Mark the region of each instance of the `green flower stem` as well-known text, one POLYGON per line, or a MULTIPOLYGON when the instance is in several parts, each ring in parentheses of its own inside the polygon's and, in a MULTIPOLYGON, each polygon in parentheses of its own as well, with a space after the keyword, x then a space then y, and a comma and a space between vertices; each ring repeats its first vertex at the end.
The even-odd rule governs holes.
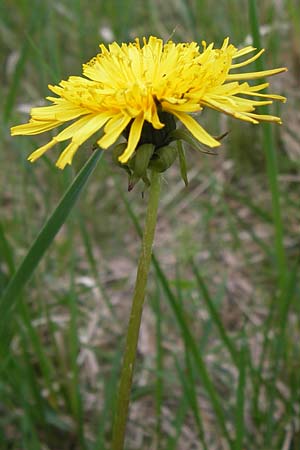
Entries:
POLYGON ((152 171, 151 176, 151 184, 149 198, 142 244, 142 248, 138 265, 136 281, 127 333, 125 350, 118 394, 113 428, 112 445, 112 450, 123 450, 124 446, 125 435, 131 388, 139 334, 142 313, 149 269, 151 261, 152 248, 157 220, 157 215, 160 192, 161 177, 159 173, 152 171))

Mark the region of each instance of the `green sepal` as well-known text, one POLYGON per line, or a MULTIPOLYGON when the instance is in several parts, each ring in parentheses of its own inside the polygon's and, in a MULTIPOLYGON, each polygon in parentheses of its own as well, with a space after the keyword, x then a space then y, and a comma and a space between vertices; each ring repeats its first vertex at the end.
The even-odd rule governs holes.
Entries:
POLYGON ((213 137, 217 140, 220 141, 224 139, 229 133, 229 131, 227 131, 225 132, 220 135, 216 137, 213 137))
POLYGON ((205 150, 210 147, 204 145, 204 144, 199 143, 188 131, 182 129, 179 129, 172 131, 169 136, 172 141, 177 140, 183 140, 187 143, 194 149, 203 153, 205 153, 215 155, 218 153, 214 153, 216 152, 205 150))
POLYGON ((123 165, 124 164, 120 163, 119 158, 123 153, 126 147, 127 147, 127 143, 122 143, 115 145, 112 151, 112 159, 115 164, 123 166, 123 165))
POLYGON ((135 186, 139 181, 141 177, 136 176, 134 173, 130 173, 128 183, 128 190, 129 192, 132 191, 135 186))
POLYGON ((181 176, 184 182, 185 186, 188 186, 187 167, 186 163, 185 152, 181 141, 179 140, 177 140, 177 148, 180 166, 180 168, 181 176))
POLYGON ((146 173, 142 178, 143 181, 147 188, 150 187, 151 183, 146 173))
POLYGON ((148 188, 149 188, 151 184, 149 179, 147 173, 146 173, 141 177, 136 176, 133 172, 129 177, 128 186, 128 190, 129 192, 133 190, 133 189, 140 180, 142 179, 147 189, 148 188))
POLYGON ((128 174, 130 177, 131 173, 131 172, 127 164, 122 164, 119 160, 119 158, 123 153, 128 144, 125 143, 120 143, 115 146, 112 151, 112 159, 113 163, 125 170, 128 174))
POLYGON ((157 149, 156 150, 150 162, 149 167, 149 168, 153 169, 158 172, 163 172, 165 171, 173 164, 177 157, 177 150, 173 147, 169 146, 165 146, 157 149))
POLYGON ((154 145, 150 143, 145 144, 141 145, 136 149, 134 156, 129 162, 128 164, 134 175, 139 178, 143 177, 146 173, 150 160, 154 152, 154 145))

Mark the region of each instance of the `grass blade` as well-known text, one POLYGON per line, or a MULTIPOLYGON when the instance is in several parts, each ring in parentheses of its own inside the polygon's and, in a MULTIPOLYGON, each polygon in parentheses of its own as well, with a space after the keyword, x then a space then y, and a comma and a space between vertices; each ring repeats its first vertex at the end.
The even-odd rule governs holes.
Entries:
POLYGON ((205 434, 204 427, 202 421, 200 410, 198 406, 198 402, 196 388, 196 384, 195 380, 194 371, 190 360, 190 356, 187 347, 186 350, 186 366, 183 370, 180 366, 179 362, 175 358, 177 372, 178 372, 180 380, 182 384, 184 392, 194 416, 195 423, 198 431, 198 436, 200 441, 203 446, 203 450, 208 450, 205 439, 205 434))
POLYGON ((156 422, 156 428, 157 448, 161 448, 161 438, 162 434, 161 419, 162 415, 163 393, 164 386, 163 379, 164 362, 163 359, 164 354, 162 342, 162 312, 160 304, 160 297, 159 286, 157 286, 155 294, 152 300, 152 306, 156 319, 156 373, 155 398, 156 422))
POLYGON ((92 273, 99 291, 106 305, 112 316, 116 320, 118 320, 116 313, 110 299, 102 285, 99 274, 98 265, 94 255, 93 247, 90 236, 86 228, 86 224, 85 223, 80 216, 78 218, 82 239, 86 254, 86 256, 90 266, 91 272, 92 273))
POLYGON ((2 223, 0 223, 0 254, 7 267, 10 277, 14 273, 15 269, 14 259, 13 252, 9 243, 5 236, 4 229, 2 225, 2 223))
POLYGON ((35 269, 43 257, 46 251, 50 246, 59 230, 66 220, 94 169, 102 153, 101 151, 95 151, 88 161, 80 171, 62 198, 52 214, 38 235, 19 267, 10 281, 0 300, 0 316, 2 320, 2 325, 0 332, 1 352, 3 349, 5 355, 5 349, 9 343, 9 339, 6 334, 9 315, 18 302, 19 294, 32 275, 35 269))
POLYGON ((236 431, 235 450, 243 450, 243 443, 245 431, 245 419, 244 415, 245 405, 245 396, 246 374, 246 370, 247 366, 246 355, 247 347, 242 344, 241 349, 239 353, 238 361, 239 365, 239 374, 237 390, 236 397, 236 421, 235 419, 236 431))
MULTIPOLYGON (((271 446, 272 439, 275 433, 274 429, 276 426, 276 420, 274 417, 274 410, 277 394, 276 384, 278 380, 278 376, 280 375, 280 368, 284 369, 284 365, 286 364, 285 357, 285 353, 288 347, 286 333, 288 321, 288 315, 295 292, 297 283, 297 277, 299 270, 298 260, 293 269, 289 274, 286 290, 281 296, 279 300, 279 309, 277 318, 278 322, 278 330, 277 335, 272 343, 274 355, 272 359, 273 363, 272 372, 272 376, 269 382, 268 387, 269 406, 268 408, 266 436, 265 441, 267 446, 271 446)), ((291 397, 293 398, 293 393, 291 393, 291 397)))
POLYGON ((173 423, 174 431, 175 431, 174 436, 170 437, 167 444, 166 450, 175 450, 179 448, 178 443, 186 415, 188 411, 188 403, 185 395, 183 394, 180 402, 178 406, 177 412, 173 423))
POLYGON ((192 267, 200 290, 203 296, 203 298, 212 320, 216 327, 225 346, 228 350, 233 360, 234 364, 238 366, 238 353, 232 341, 228 335, 223 324, 218 312, 214 304, 206 285, 197 268, 194 262, 191 260, 192 267))
POLYGON ((111 365, 111 370, 108 376, 103 377, 104 392, 104 396, 103 405, 101 413, 97 422, 97 436, 96 441, 93 447, 93 450, 106 450, 107 448, 105 444, 106 438, 105 440, 106 426, 111 420, 114 415, 115 403, 114 405, 115 397, 115 393, 117 389, 120 370, 121 365, 122 361, 122 352, 119 344, 116 353, 112 356, 111 365))
MULTIPOLYGON (((283 240, 284 233, 280 201, 280 194, 278 182, 278 165, 274 139, 271 126, 269 123, 262 123, 263 135, 263 144, 267 166, 267 173, 272 201, 272 211, 275 236, 275 246, 279 284, 281 291, 284 291, 285 280, 287 272, 286 255, 283 240)), ((254 47, 258 48, 262 48, 260 37, 259 21, 257 11, 257 0, 248 0, 249 14, 254 47)), ((256 62, 256 69, 260 71, 264 70, 263 58, 259 58, 256 62)), ((269 110, 268 106, 261 107, 262 114, 268 114, 269 110)))

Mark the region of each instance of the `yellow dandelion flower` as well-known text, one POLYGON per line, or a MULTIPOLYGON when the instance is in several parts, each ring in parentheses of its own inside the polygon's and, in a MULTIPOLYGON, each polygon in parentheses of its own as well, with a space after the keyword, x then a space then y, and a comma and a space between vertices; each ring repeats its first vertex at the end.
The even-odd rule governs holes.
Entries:
POLYGON ((46 97, 53 105, 32 109, 29 123, 12 127, 11 135, 35 135, 55 128, 67 122, 73 121, 49 142, 32 153, 28 159, 33 162, 58 142, 71 140, 55 164, 62 169, 70 163, 79 146, 99 130, 103 128, 103 136, 96 142, 101 148, 106 149, 114 144, 122 134, 127 135, 127 145, 118 160, 122 163, 127 163, 140 143, 143 127, 150 125, 154 131, 165 127, 164 118, 168 112, 181 122, 198 141, 209 147, 216 147, 221 144, 203 128, 194 117, 194 113, 199 113, 204 107, 209 107, 239 119, 256 124, 262 121, 281 122, 279 117, 268 115, 260 115, 255 112, 257 106, 270 104, 274 100, 286 101, 279 95, 261 93, 269 84, 249 85, 246 81, 270 76, 286 71, 286 67, 257 72, 236 73, 235 70, 247 65, 259 58, 263 50, 240 62, 235 63, 236 59, 254 52, 255 48, 248 46, 239 50, 225 39, 221 48, 216 49, 212 43, 208 45, 203 41, 201 50, 196 42, 177 44, 171 41, 164 43, 160 38, 150 37, 147 41, 144 37, 142 44, 137 38, 133 43, 119 45, 115 42, 107 47, 100 45, 100 53, 82 67, 84 77, 72 76, 66 81, 61 81, 58 86, 49 85, 49 89, 58 97, 46 97))

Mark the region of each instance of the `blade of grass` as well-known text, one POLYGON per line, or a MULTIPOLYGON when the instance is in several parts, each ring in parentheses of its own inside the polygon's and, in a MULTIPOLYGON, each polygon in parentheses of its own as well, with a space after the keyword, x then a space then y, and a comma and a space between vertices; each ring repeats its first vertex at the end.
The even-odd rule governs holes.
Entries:
POLYGON ((266 420, 260 412, 259 407, 260 390, 263 385, 268 395, 268 399, 271 405, 269 411, 267 420, 268 424, 266 438, 269 443, 271 439, 271 432, 274 427, 273 420, 274 408, 271 408, 276 398, 279 398, 282 403, 288 408, 289 402, 281 392, 277 388, 276 383, 279 366, 282 362, 281 358, 283 350, 285 346, 285 335, 289 309, 297 286, 297 274, 300 269, 297 262, 289 276, 286 291, 281 295, 281 299, 275 296, 271 300, 263 335, 263 343, 261 352, 259 362, 256 368, 251 364, 252 378, 255 380, 253 390, 254 390, 252 406, 253 410, 253 416, 257 425, 262 420, 266 420), (270 356, 273 363, 271 380, 265 381, 262 376, 265 362, 267 358, 268 350, 271 341, 270 336, 271 327, 277 317, 279 324, 279 330, 273 339, 273 344, 274 354, 270 356), (277 303, 281 305, 280 311, 276 314, 276 307, 277 303))
MULTIPOLYGON (((189 348, 185 344, 185 366, 184 371, 181 367, 178 360, 175 357, 175 362, 178 374, 186 396, 188 400, 189 404, 194 416, 194 418, 198 432, 199 438, 203 446, 203 450, 209 450, 206 443, 204 427, 202 422, 201 411, 198 405, 197 390, 196 383, 195 368, 192 363, 189 348)), ((184 312, 182 308, 184 298, 182 290, 182 286, 179 266, 177 263, 176 268, 176 292, 178 300, 178 307, 182 309, 182 315, 184 315, 184 312)))
POLYGON ((106 424, 111 422, 111 418, 113 417, 115 405, 114 406, 115 394, 118 384, 118 380, 122 359, 122 352, 121 348, 118 348, 112 360, 111 371, 109 377, 103 379, 103 383, 104 399, 102 411, 98 420, 97 425, 97 435, 96 442, 94 445, 93 450, 106 450, 105 439, 106 424))
POLYGON ((226 426, 224 413, 219 396, 210 377, 200 349, 199 348, 190 330, 190 326, 186 321, 182 312, 170 287, 167 279, 162 271, 158 262, 153 254, 153 263, 156 273, 165 293, 166 296, 174 313, 181 330, 182 336, 187 346, 189 347, 194 359, 200 377, 214 409, 217 420, 220 428, 223 432, 224 436, 232 449, 232 443, 226 426))
POLYGON ((180 437, 180 435, 188 409, 188 403, 185 395, 183 393, 180 403, 177 408, 177 411, 173 425, 175 431, 175 435, 171 437, 169 437, 168 442, 166 448, 166 450, 175 450, 179 448, 178 445, 178 441, 180 437))
MULTIPOLYGON (((285 282, 287 271, 286 257, 283 239, 284 233, 280 201, 280 194, 278 182, 278 165, 274 139, 271 126, 269 123, 262 123, 263 135, 263 145, 266 159, 268 180, 272 199, 272 210, 275 238, 275 246, 279 284, 279 287, 283 293, 285 286, 285 282)), ((257 0, 248 0, 249 16, 254 48, 262 48, 260 36, 260 29, 257 8, 257 0)), ((263 71, 264 69, 263 58, 258 58, 255 63, 257 71, 263 71)), ((268 114, 269 110, 268 106, 263 106, 261 109, 263 114, 268 114)))
POLYGON ((23 42, 19 57, 12 78, 9 91, 6 97, 5 105, 4 106, 3 119, 6 124, 9 120, 15 101, 17 93, 21 78, 23 74, 26 60, 28 55, 29 49, 29 44, 27 40, 23 41, 23 42))
POLYGON ((252 228, 250 224, 246 221, 237 215, 236 218, 237 222, 244 228, 252 239, 262 250, 270 261, 274 261, 274 256, 273 251, 264 240, 259 237, 252 228))
MULTIPOLYGON (((6 101, 4 105, 3 118, 4 123, 8 123, 13 108, 18 90, 23 73, 24 73, 25 65, 29 52, 29 43, 28 39, 21 39, 22 45, 19 57, 11 80, 10 87, 8 93, 6 97, 6 101)), ((40 12, 40 6, 39 2, 35 1, 32 5, 31 10, 31 15, 27 31, 29 35, 33 35, 36 28, 42 18, 40 12)))
POLYGON ((272 371, 272 375, 268 385, 268 396, 269 402, 267 418, 267 425, 265 441, 266 448, 270 447, 272 442, 272 438, 274 434, 274 429, 276 425, 276 421, 274 419, 274 410, 276 398, 276 384, 280 368, 284 363, 284 351, 286 347, 286 331, 288 320, 288 315, 292 300, 293 299, 297 282, 297 277, 299 270, 299 263, 298 260, 293 269, 289 274, 287 287, 285 292, 281 294, 281 298, 279 300, 279 306, 280 306, 278 315, 279 323, 279 329, 273 341, 273 351, 274 353, 272 359, 273 364, 272 371))
POLYGON ((205 283, 193 260, 191 260, 191 265, 198 284, 199 289, 202 294, 204 300, 212 320, 216 327, 225 346, 230 354, 234 364, 239 367, 238 356, 238 352, 232 340, 228 335, 223 324, 219 314, 216 308, 205 283))
POLYGON ((15 270, 14 258, 13 251, 6 237, 2 223, 0 221, 0 252, 1 258, 5 263, 7 267, 9 275, 10 276, 12 276, 15 270))
POLYGON ((289 14, 289 18, 292 22, 296 33, 298 33, 300 37, 300 13, 299 8, 297 4, 297 0, 287 0, 285 1, 287 10, 289 14))
POLYGON ((239 352, 238 359, 238 367, 239 373, 237 390, 236 395, 236 409, 235 430, 236 434, 235 443, 235 450, 243 450, 244 447, 243 444, 245 432, 245 398, 246 376, 247 363, 246 354, 246 348, 242 342, 241 348, 239 352))
MULTIPOLYGON (((8 382, 17 394, 16 405, 17 409, 21 404, 25 415, 31 416, 33 421, 45 426, 45 399, 43 399, 41 389, 41 382, 38 378, 32 363, 32 356, 29 351, 30 345, 30 338, 21 327, 19 333, 22 353, 21 357, 15 359, 6 372, 8 378, 8 382)), ((47 379, 45 383, 48 389, 47 379)))
MULTIPOLYGON (((45 58, 45 56, 41 48, 37 45, 36 44, 29 33, 26 34, 26 39, 30 45, 31 50, 35 51, 34 52, 35 57, 35 61, 39 64, 43 71, 44 76, 46 76, 50 78, 54 82, 58 82, 59 75, 57 72, 49 63, 45 58)), ((44 160, 51 170, 56 170, 49 158, 45 155, 44 160)))
POLYGON ((46 29, 43 31, 42 36, 43 37, 42 42, 39 42, 39 48, 43 50, 43 59, 45 62, 45 55, 47 55, 47 62, 56 75, 54 82, 59 82, 61 78, 62 73, 61 62, 61 58, 62 54, 60 51, 60 45, 58 37, 59 35, 59 21, 53 3, 43 2, 42 4, 43 6, 42 13, 44 17, 45 24, 42 24, 46 29))
MULTIPOLYGON (((70 260, 70 287, 68 297, 70 316, 69 341, 70 351, 70 364, 72 377, 70 381, 71 385, 72 385, 70 390, 71 396, 70 402, 77 427, 78 441, 80 442, 80 446, 83 450, 87 449, 84 432, 84 419, 83 406, 80 388, 79 368, 77 360, 80 349, 80 345, 78 333, 78 309, 76 299, 76 295, 74 283, 74 262, 76 257, 72 250, 70 260)), ((69 236, 74 235, 74 227, 70 223, 69 230, 69 236)), ((71 242, 75 240, 71 238, 71 242)))
POLYGON ((86 253, 87 259, 89 263, 91 270, 97 286, 102 296, 107 307, 115 320, 118 320, 116 313, 110 299, 102 285, 99 274, 98 266, 94 255, 93 248, 91 242, 90 235, 87 231, 86 226, 84 222, 80 216, 78 217, 82 239, 86 253))
POLYGON ((190 356, 188 348, 185 348, 185 354, 186 366, 185 370, 182 369, 177 359, 175 358, 176 367, 184 392, 194 416, 194 418, 198 432, 198 436, 200 441, 203 446, 203 450, 208 450, 205 438, 205 434, 200 411, 198 406, 198 402, 196 388, 196 382, 192 365, 190 360, 190 356))
MULTIPOLYGON (((287 264, 283 238, 284 234, 280 200, 280 194, 278 182, 278 165, 274 139, 270 123, 262 123, 263 135, 263 144, 267 167, 267 173, 272 201, 272 212, 274 228, 275 242, 275 250, 277 266, 277 270, 279 294, 278 299, 282 297, 286 288, 287 268, 287 264)), ((257 0, 248 0, 249 19, 253 40, 253 45, 258 48, 261 48, 260 30, 257 9, 257 0)), ((263 352, 260 363, 262 366, 269 345, 268 326, 271 325, 273 318, 273 310, 270 308, 270 314, 268 318, 266 331, 264 335, 263 352)), ((260 384, 257 383, 255 395, 255 407, 258 413, 258 400, 260 396, 260 384)), ((259 58, 255 63, 258 71, 264 70, 263 58, 259 58)), ((270 109, 266 106, 261 108, 263 114, 267 114, 270 109)), ((272 302, 276 307, 277 303, 273 298, 272 302)), ((273 427, 269 424, 269 430, 273 427)))
POLYGON ((48 390, 51 394, 52 398, 55 399, 55 395, 52 383, 54 378, 55 370, 50 359, 48 357, 40 337, 32 324, 30 314, 27 306, 24 301, 22 296, 20 300, 19 310, 22 320, 27 332, 28 338, 27 346, 31 345, 34 352, 38 361, 40 370, 48 390))
POLYGON ((86 37, 89 31, 87 25, 86 16, 83 9, 84 7, 81 0, 73 0, 72 3, 72 9, 74 10, 76 18, 76 22, 78 35, 78 47, 80 51, 80 58, 84 61, 86 58, 86 37))
POLYGON ((41 450, 42 448, 38 438, 36 429, 35 424, 31 419, 30 415, 26 414, 24 414, 21 419, 22 438, 23 448, 33 450, 41 450))
POLYGON ((156 435, 157 441, 156 445, 157 449, 161 448, 161 439, 162 435, 161 422, 162 411, 163 397, 163 388, 164 390, 163 381, 163 357, 162 334, 162 313, 160 305, 160 297, 159 286, 157 285, 155 294, 152 298, 152 306, 156 319, 156 325, 155 329, 156 333, 156 375, 155 394, 156 428, 156 435))
POLYGON ((225 195, 228 194, 233 198, 240 202, 242 205, 246 206, 256 215, 261 219, 267 223, 272 223, 272 217, 269 213, 265 211, 253 202, 249 196, 243 195, 238 192, 233 188, 230 187, 230 186, 226 188, 225 195))
MULTIPOLYGON (((206 348, 210 341, 211 336, 214 331, 214 327, 215 327, 214 323, 210 315, 209 314, 208 319, 208 320, 204 322, 202 330, 202 334, 200 342, 200 344, 202 348, 206 348)), ((218 287, 214 296, 214 303, 216 308, 219 308, 225 296, 227 289, 227 281, 225 276, 224 278, 218 287)), ((201 299, 195 298, 196 301, 202 301, 201 299)))
MULTIPOLYGON (((188 1, 184 0, 177 0, 176 4, 178 9, 178 14, 184 24, 186 29, 191 31, 195 30, 195 20, 193 12, 191 7, 188 1)), ((196 35, 196 32, 192 34, 196 35)))
POLYGON ((19 301, 19 295, 23 288, 30 278, 61 227, 65 222, 94 169, 102 153, 101 151, 95 151, 88 161, 80 171, 62 198, 44 226, 39 233, 25 257, 9 283, 0 300, 0 316, 2 321, 0 331, 0 336, 1 348, 0 352, 3 356, 7 355, 7 350, 11 336, 7 331, 9 320, 9 316, 19 301))

